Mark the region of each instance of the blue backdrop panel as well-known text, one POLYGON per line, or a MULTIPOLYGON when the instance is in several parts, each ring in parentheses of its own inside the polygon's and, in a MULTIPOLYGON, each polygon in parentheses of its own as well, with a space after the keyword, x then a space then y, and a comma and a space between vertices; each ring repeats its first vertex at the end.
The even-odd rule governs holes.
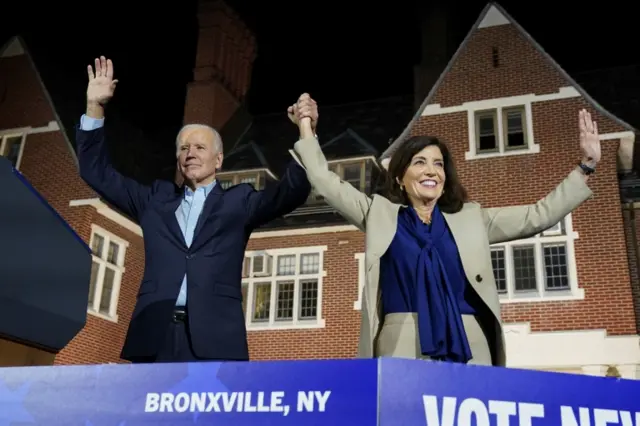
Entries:
POLYGON ((91 250, 73 230, 19 172, 15 170, 7 159, 0 155, 0 337, 55 352, 65 347, 85 325, 92 261, 91 250))
POLYGON ((0 425, 93 426, 180 425, 295 425, 370 426, 376 424, 377 410, 377 360, 352 361, 344 360, 322 361, 166 364, 33 367, 0 369, 0 425))
POLYGON ((473 366, 395 359, 382 359, 380 388, 380 426, 424 425, 429 426, 487 426, 491 425, 578 426, 640 425, 640 381, 513 369, 473 366))

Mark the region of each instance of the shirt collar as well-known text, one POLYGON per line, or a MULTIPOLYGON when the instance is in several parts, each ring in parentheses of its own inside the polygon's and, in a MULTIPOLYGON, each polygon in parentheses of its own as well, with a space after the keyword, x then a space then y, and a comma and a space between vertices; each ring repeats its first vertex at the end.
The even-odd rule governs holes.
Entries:
MULTIPOLYGON (((196 192, 197 191, 203 191, 206 198, 211 191, 215 186, 217 182, 215 179, 213 182, 203 187, 197 188, 196 192)), ((189 187, 185 185, 185 196, 189 196, 190 197, 194 195, 194 191, 189 187)))

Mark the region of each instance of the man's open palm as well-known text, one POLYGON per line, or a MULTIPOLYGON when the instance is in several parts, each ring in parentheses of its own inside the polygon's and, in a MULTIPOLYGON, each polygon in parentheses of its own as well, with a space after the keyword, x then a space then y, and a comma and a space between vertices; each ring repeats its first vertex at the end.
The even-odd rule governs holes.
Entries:
POLYGON ((101 104, 105 104, 110 100, 114 93, 118 80, 113 80, 113 65, 112 61, 107 59, 103 56, 95 59, 95 73, 91 65, 88 65, 87 69, 89 80, 87 91, 87 103, 96 102, 101 104))

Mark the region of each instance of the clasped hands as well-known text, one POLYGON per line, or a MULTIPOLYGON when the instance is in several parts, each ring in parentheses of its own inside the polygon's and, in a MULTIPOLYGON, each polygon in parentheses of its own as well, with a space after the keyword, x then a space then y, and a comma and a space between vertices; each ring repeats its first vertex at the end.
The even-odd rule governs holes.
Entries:
POLYGON ((298 101, 287 109, 287 113, 290 120, 299 127, 301 138, 313 137, 315 134, 319 114, 318 113, 317 103, 312 99, 308 93, 303 93, 298 99, 298 101))

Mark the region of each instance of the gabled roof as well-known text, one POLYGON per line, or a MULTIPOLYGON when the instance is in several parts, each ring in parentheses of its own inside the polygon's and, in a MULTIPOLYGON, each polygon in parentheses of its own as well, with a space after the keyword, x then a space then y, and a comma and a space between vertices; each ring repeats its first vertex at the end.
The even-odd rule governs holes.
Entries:
MULTIPOLYGON (((325 152, 328 158, 333 159, 362 156, 377 156, 386 149, 410 119, 413 111, 413 95, 403 95, 379 99, 336 105, 325 106, 319 100, 319 122, 317 132, 323 148, 329 148, 325 152)), ((276 175, 280 175, 286 165, 291 159, 288 151, 298 139, 298 129, 292 124, 284 111, 278 113, 255 116, 249 126, 245 124, 238 141, 224 141, 225 145, 241 147, 253 142, 263 155, 271 170, 276 175)), ((235 160, 230 153, 224 160, 223 171, 240 171, 245 167, 239 157, 235 160)))
MULTIPOLYGON (((231 162, 233 165, 235 170, 269 169, 269 166, 265 156, 260 147, 255 142, 251 141, 233 149, 225 158, 224 162, 231 162)), ((223 167, 222 173, 228 171, 226 167, 223 167)))
POLYGON ((372 156, 374 157, 378 154, 377 150, 363 138, 350 128, 347 128, 345 131, 322 145, 323 152, 328 160, 338 159, 352 157, 372 156))
POLYGON ((531 36, 524 28, 520 25, 496 2, 489 2, 485 7, 457 50, 429 92, 427 96, 418 109, 411 120, 397 139, 384 152, 381 157, 383 159, 389 158, 395 150, 403 141, 409 137, 412 127, 420 118, 424 110, 431 102, 441 85, 446 76, 455 64, 468 45, 469 41, 477 30, 484 27, 511 24, 515 27, 532 46, 537 49, 542 56, 554 67, 565 80, 579 92, 582 97, 594 107, 597 111, 630 131, 637 132, 634 127, 609 112, 597 102, 565 71, 560 66, 531 36))
POLYGON ((69 150, 72 158, 76 165, 78 161, 76 155, 75 151, 66 131, 63 123, 53 102, 51 95, 47 89, 23 38, 17 35, 9 39, 0 50, 0 59, 18 56, 26 55, 28 61, 32 71, 33 71, 44 95, 50 107, 55 120, 63 136, 69 150))

